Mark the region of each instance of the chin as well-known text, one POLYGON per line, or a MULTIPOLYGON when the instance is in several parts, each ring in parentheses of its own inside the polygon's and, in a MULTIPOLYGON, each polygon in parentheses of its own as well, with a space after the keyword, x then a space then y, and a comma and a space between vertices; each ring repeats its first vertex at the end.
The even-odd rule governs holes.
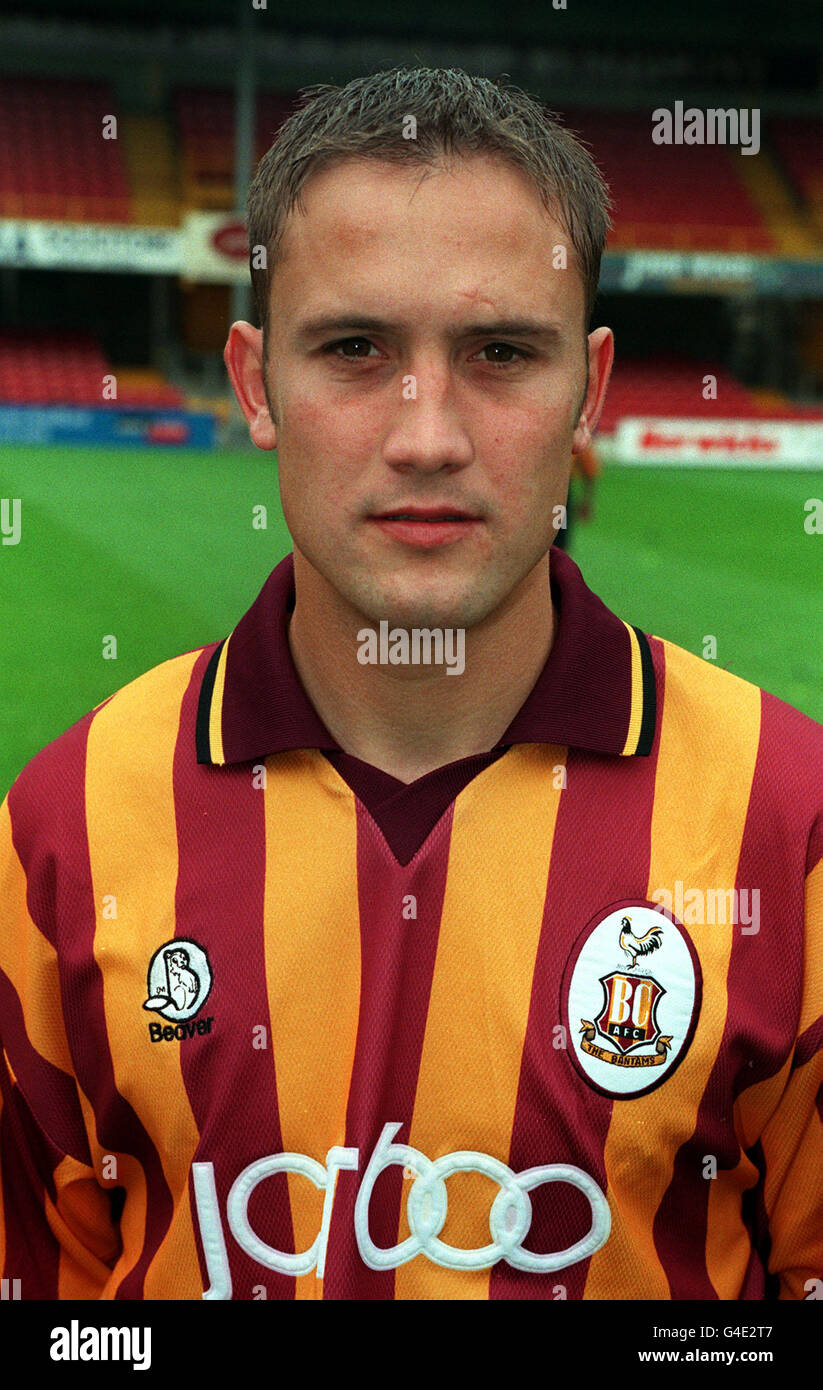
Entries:
MULTIPOLYGON (((441 584, 435 593, 425 582, 387 585, 381 594, 376 594, 372 587, 368 595, 368 610, 372 623, 386 618, 391 625, 409 628, 471 628, 484 619, 497 605, 501 598, 487 592, 484 586, 465 581, 448 585, 441 584)), ((360 605, 365 612, 366 603, 360 605)))

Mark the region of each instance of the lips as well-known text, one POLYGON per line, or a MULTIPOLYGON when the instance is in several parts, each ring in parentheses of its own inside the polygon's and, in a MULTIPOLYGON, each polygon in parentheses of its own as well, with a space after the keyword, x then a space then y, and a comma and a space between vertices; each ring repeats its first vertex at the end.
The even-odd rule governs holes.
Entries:
POLYGON ((384 534, 391 542, 420 550, 434 550, 449 546, 466 538, 481 524, 479 519, 459 510, 444 507, 422 508, 417 507, 403 508, 370 517, 371 524, 384 534))
POLYGON ((469 514, 459 510, 444 508, 402 508, 376 515, 375 519, 382 520, 395 520, 429 522, 446 521, 469 521, 477 519, 469 514))

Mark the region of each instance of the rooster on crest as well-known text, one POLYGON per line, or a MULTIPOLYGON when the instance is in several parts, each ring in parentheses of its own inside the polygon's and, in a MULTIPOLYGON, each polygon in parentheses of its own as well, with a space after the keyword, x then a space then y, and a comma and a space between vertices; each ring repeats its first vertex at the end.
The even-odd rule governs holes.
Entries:
POLYGON ((621 929, 619 939, 620 946, 628 957, 630 963, 628 969, 633 971, 638 956, 645 956, 661 946, 662 927, 657 925, 650 928, 644 935, 639 937, 633 933, 630 917, 624 915, 621 921, 621 929))

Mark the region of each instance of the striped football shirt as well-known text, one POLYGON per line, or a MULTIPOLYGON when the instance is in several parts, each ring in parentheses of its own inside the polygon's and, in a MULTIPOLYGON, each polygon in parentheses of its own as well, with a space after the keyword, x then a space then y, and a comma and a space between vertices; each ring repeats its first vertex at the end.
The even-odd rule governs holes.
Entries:
POLYGON ((0 808, 0 1270, 25 1299, 721 1299, 805 1299, 823 1284, 823 727, 756 686, 620 619, 587 587, 575 562, 553 547, 547 573, 558 621, 545 669, 497 746, 405 784, 343 751, 312 708, 291 659, 286 630, 294 601, 293 555, 283 558, 228 638, 164 662, 112 695, 26 764, 0 808))

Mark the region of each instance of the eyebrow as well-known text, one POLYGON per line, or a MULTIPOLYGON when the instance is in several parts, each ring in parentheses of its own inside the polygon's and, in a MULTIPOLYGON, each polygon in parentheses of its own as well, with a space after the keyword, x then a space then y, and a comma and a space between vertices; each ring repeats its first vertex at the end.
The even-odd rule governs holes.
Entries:
MULTIPOLYGON (((339 315, 319 315, 305 319, 297 325, 294 337, 296 344, 301 346, 320 336, 332 333, 344 333, 367 332, 396 335, 402 331, 403 325, 369 315, 357 316, 348 313, 339 315)), ((473 337, 521 337, 556 342, 563 336, 559 325, 526 316, 517 318, 476 321, 462 325, 448 334, 451 339, 463 339, 473 337)))

